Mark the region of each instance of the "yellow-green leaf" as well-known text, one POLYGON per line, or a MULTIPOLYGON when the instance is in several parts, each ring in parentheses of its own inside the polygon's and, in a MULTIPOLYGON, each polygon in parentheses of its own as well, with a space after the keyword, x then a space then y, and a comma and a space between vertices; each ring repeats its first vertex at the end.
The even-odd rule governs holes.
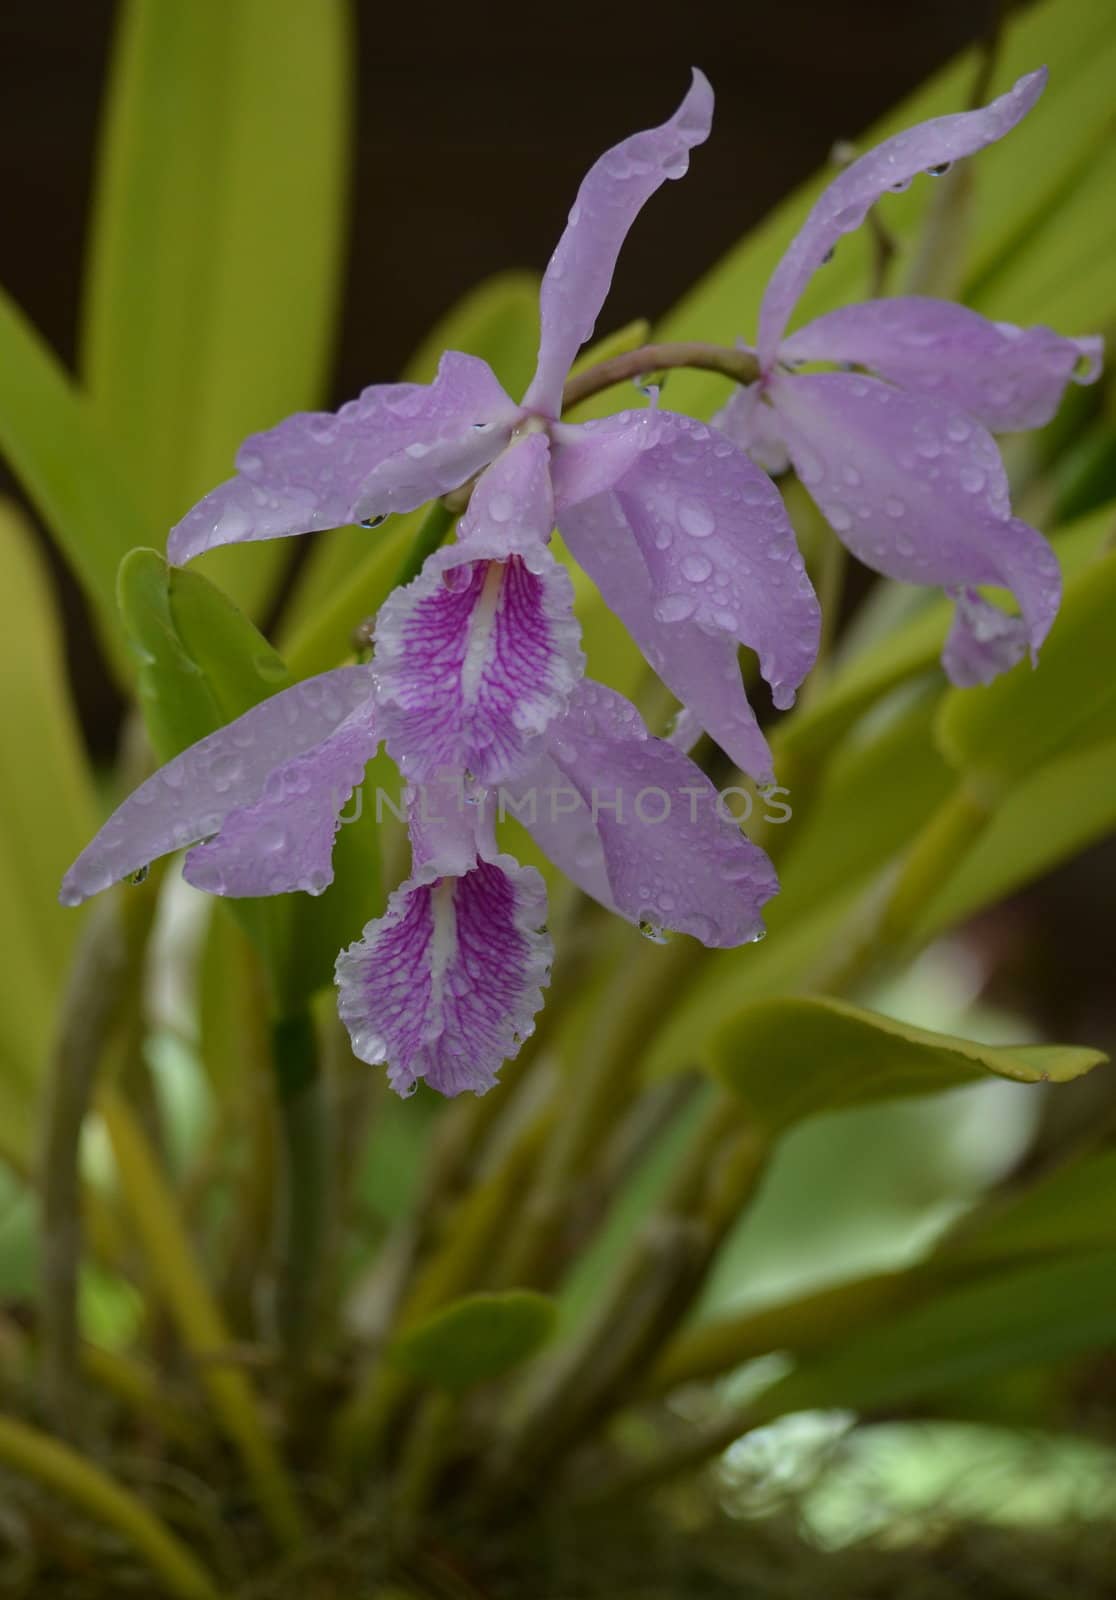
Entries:
POLYGON ((548 1297, 529 1290, 512 1290, 501 1293, 479 1293, 457 1300, 401 1334, 388 1351, 393 1364, 426 1383, 457 1392, 499 1376, 531 1357, 552 1333, 556 1315, 555 1303, 548 1297))
POLYGON ((880 1100, 936 1093, 980 1080, 990 1074, 1024 1083, 1063 1082, 1080 1076, 1106 1059, 1102 1052, 1081 1047, 994 1047, 911 1026, 831 998, 810 997, 761 1000, 748 1005, 713 1035, 708 1046, 708 1064, 739 1102, 750 1119, 777 1131, 816 1114, 880 1100))
MULTIPOLYGON (((122 9, 113 57, 98 171, 84 314, 82 371, 96 416, 126 465, 150 525, 144 543, 155 540, 203 494, 231 473, 234 451, 247 434, 320 401, 332 348, 343 255, 350 122, 349 15, 344 0, 196 0, 183 6, 128 0, 122 9)), ((219 552, 206 566, 247 605, 259 604, 269 591, 290 548, 279 543, 219 552)))

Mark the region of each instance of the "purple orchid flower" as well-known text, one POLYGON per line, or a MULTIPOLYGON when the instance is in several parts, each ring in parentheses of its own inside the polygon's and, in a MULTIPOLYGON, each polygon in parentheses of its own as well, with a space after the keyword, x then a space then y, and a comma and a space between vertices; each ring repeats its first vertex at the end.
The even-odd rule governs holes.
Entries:
POLYGON ((819 612, 780 498, 764 473, 713 429, 656 408, 577 426, 560 422, 564 381, 577 351, 593 332, 624 237, 643 205, 665 180, 685 174, 690 150, 709 136, 713 91, 696 70, 690 90, 669 122, 619 143, 589 169, 541 285, 541 341, 536 371, 521 405, 510 400, 484 361, 452 351, 443 357, 433 384, 375 385, 336 414, 299 414, 245 443, 237 458, 237 476, 208 495, 171 532, 167 553, 179 564, 214 546, 303 533, 408 511, 476 479, 457 545, 430 558, 420 576, 383 608, 377 633, 376 663, 388 750, 412 779, 457 764, 485 783, 508 780, 529 768, 550 720, 560 715, 583 670, 568 579, 545 545, 554 524, 662 677, 730 756, 761 783, 773 777, 770 754, 745 695, 737 663, 738 643, 755 648, 778 705, 787 706, 815 659, 819 612))
MULTIPOLYGON (((723 811, 711 781, 674 745, 651 737, 632 706, 611 690, 583 680, 562 716, 552 721, 531 770, 508 791, 487 791, 453 772, 409 789, 408 819, 414 862, 411 876, 392 896, 387 910, 337 962, 341 1012, 360 1058, 388 1065, 392 1084, 405 1093, 423 1076, 442 1093, 483 1092, 532 1028, 549 968, 550 944, 542 930, 546 895, 539 875, 496 849, 494 827, 502 809, 522 821, 551 860, 589 894, 647 931, 670 927, 715 948, 747 942, 762 935, 761 908, 778 890, 771 862, 723 811)), ((333 670, 274 695, 166 764, 120 806, 65 876, 60 898, 72 906, 144 868, 153 859, 189 845, 183 874, 196 888, 233 897, 323 891, 332 880, 331 854, 342 811, 382 738, 381 720, 372 668, 354 665, 333 670)))
POLYGON ((674 746, 650 736, 634 708, 611 689, 583 680, 562 717, 552 722, 535 766, 509 790, 483 791, 450 774, 408 791, 413 874, 391 897, 388 907, 338 959, 339 1010, 359 1059, 388 1066, 391 1086, 407 1094, 421 1077, 441 1093, 485 1092, 531 1032, 549 975, 552 947, 544 928, 546 895, 540 876, 497 849, 494 828, 501 812, 518 817, 551 861, 600 902, 657 938, 662 927, 689 934, 712 948, 735 945, 762 937, 761 907, 779 887, 770 860, 723 811, 711 781, 674 746))
POLYGON ((892 578, 944 588, 956 602, 955 619, 942 654, 951 681, 962 686, 989 681, 1030 652, 1032 662, 1060 607, 1061 583, 1057 559, 1042 535, 1011 515, 1007 477, 991 433, 1041 427, 1055 412, 1067 382, 1092 383, 1100 373, 1101 339, 1062 337, 1044 326, 1026 329, 989 321, 965 307, 920 296, 887 298, 831 311, 786 337, 787 322, 811 275, 829 256, 842 235, 860 226, 872 205, 889 190, 903 190, 920 172, 936 173, 1006 135, 1031 110, 1046 84, 1044 68, 1020 79, 1010 91, 983 109, 939 117, 894 136, 851 164, 823 192, 771 277, 761 305, 757 344, 761 379, 735 393, 714 423, 770 471, 793 467, 835 532, 862 562, 892 578), (1002 585, 1015 595, 1022 615, 1012 618, 982 599, 975 585, 1002 585), (803 362, 824 362, 861 371, 793 372, 803 362))

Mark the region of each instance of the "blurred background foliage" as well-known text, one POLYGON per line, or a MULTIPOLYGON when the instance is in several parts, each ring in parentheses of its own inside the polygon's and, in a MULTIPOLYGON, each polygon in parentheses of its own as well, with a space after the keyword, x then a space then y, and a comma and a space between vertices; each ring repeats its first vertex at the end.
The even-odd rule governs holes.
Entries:
MULTIPOLYGON (((537 86, 502 42, 436 94, 430 64, 379 33, 341 0, 131 0, 118 9, 106 69, 73 361, 63 361, 26 313, 38 303, 22 245, 0 305, 0 447, 19 492, 0 503, 4 784, 0 790, 0 1549, 12 1594, 118 1594, 156 1578, 166 1594, 440 1594, 729 1593, 1108 1594, 1116 1413, 1116 1098, 1100 1055, 1114 1043, 1110 930, 1116 813, 1116 431, 1111 380, 1072 394, 1050 428, 1006 447, 1018 510, 1052 536, 1067 578, 1066 606, 1039 665, 972 692, 949 689, 936 665, 949 608, 931 596, 852 576, 831 658, 772 736, 794 820, 756 828, 784 880, 764 945, 730 953, 650 947, 549 878, 559 961, 543 1027, 501 1089, 478 1103, 397 1102, 349 1053, 326 988, 335 950, 375 914, 402 864, 399 829, 366 814, 339 835, 337 884, 320 899, 213 905, 165 868, 77 913, 57 907, 58 879, 105 813, 152 765, 286 684, 351 658, 353 631, 392 587, 422 518, 219 552, 183 573, 156 553, 180 510, 222 477, 246 432, 382 377, 428 378, 444 346, 482 354, 516 393, 534 357, 537 274, 585 160, 668 101, 691 52, 717 75, 720 128, 688 179, 633 236, 602 333, 608 350, 663 337, 748 337, 766 276, 832 168, 791 186, 871 114, 893 107, 858 143, 967 102, 988 55, 980 44, 895 100, 990 19, 942 6, 933 31, 887 7, 786 7, 781 39, 712 7, 707 33, 635 45, 606 18, 590 67, 565 37, 537 86), (861 67, 851 110, 832 53, 861 67), (600 1515, 621 1548, 601 1556, 600 1515), (60 1527, 57 1496, 81 1515, 60 1527)), ((1112 333, 1115 19, 1107 0, 1047 0, 1012 12, 995 48, 992 91, 1044 60, 1052 80, 1038 111, 1004 144, 884 205, 899 250, 890 285, 955 295, 993 317, 1112 333)), ((591 673, 631 694, 662 729, 674 710, 584 578, 574 575, 591 673)), ((865 228, 812 283, 803 315, 864 296, 873 264, 865 228)), ((709 374, 671 374, 669 404, 708 417, 722 396, 709 374)), ((813 570, 825 561, 826 535, 792 484, 787 497, 813 570)), ((110 7, 78 22, 107 43, 110 7)), ((365 784, 397 782, 381 757, 365 784)))

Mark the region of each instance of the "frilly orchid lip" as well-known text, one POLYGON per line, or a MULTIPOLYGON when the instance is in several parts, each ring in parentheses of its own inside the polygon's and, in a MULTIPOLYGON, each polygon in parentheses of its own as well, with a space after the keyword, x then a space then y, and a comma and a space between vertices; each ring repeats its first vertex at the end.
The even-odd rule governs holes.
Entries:
POLYGON ((1029 654, 1033 662, 1061 603, 1058 562, 1041 534, 1011 516, 1006 476, 990 431, 1012 431, 1040 426, 1052 418, 1068 382, 1091 383, 1099 375, 1102 345, 1096 337, 1066 338, 1044 327, 1026 329, 991 321, 962 306, 916 296, 889 298, 837 309, 785 336, 786 325, 808 279, 842 235, 861 224, 871 206, 890 189, 905 188, 921 171, 935 172, 1004 136, 1031 110, 1045 86, 1046 72, 1039 69, 983 109, 938 118, 904 131, 854 161, 824 190, 772 275, 761 305, 758 342, 760 379, 737 390, 714 423, 767 470, 794 469, 840 539, 868 566, 902 581, 941 586, 958 604, 942 661, 948 676, 959 686, 988 681, 1029 654), (1011 618, 980 598, 974 585, 1002 585, 1016 597, 1022 615, 1011 618), (854 370, 803 373, 794 369, 810 361, 854 370))

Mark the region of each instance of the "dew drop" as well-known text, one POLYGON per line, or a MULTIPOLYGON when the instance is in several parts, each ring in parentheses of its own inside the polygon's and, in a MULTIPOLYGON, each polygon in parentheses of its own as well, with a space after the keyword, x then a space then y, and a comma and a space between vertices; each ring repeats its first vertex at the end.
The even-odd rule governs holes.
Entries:
POLYGON ((148 878, 150 870, 149 864, 144 864, 128 876, 126 880, 129 885, 136 886, 142 885, 148 878))
POLYGON ((705 538, 713 533, 716 525, 714 516, 706 504, 696 501, 684 501, 680 506, 678 512, 679 524, 686 533, 695 538, 705 538))
POLYGON ((682 594, 671 594, 658 601, 655 607, 655 617, 662 622, 677 622, 686 620, 693 614, 695 607, 695 600, 690 596, 682 594))
POLYGON ((826 515, 832 527, 839 532, 847 531, 852 526, 852 517, 847 508, 840 504, 834 503, 827 508, 826 515))
POLYGON ((967 493, 974 494, 979 493, 986 485, 986 475, 981 469, 973 466, 965 466, 960 470, 959 479, 962 487, 967 493))
POLYGON ((972 430, 970 424, 963 418, 958 416, 951 419, 947 426, 948 437, 955 442, 961 443, 969 438, 972 430))
POLYGON ((705 581, 710 575, 713 569, 711 561, 703 555, 699 554, 686 555, 681 564, 681 570, 684 577, 689 581, 699 583, 705 581))
POLYGON ((360 520, 360 526, 367 529, 374 529, 383 525, 387 520, 387 513, 370 516, 360 520))
POLYGON ((952 161, 946 161, 930 167, 926 169, 927 175, 934 177, 941 177, 948 173, 952 165, 952 161))
POLYGON ((500 523, 507 522, 512 516, 514 509, 514 503, 511 496, 506 493, 495 493, 489 503, 489 512, 493 521, 500 523))
POLYGON ((897 497, 888 497, 885 501, 885 510, 888 516, 894 519, 898 519, 904 516, 906 510, 906 506, 904 501, 897 497))

